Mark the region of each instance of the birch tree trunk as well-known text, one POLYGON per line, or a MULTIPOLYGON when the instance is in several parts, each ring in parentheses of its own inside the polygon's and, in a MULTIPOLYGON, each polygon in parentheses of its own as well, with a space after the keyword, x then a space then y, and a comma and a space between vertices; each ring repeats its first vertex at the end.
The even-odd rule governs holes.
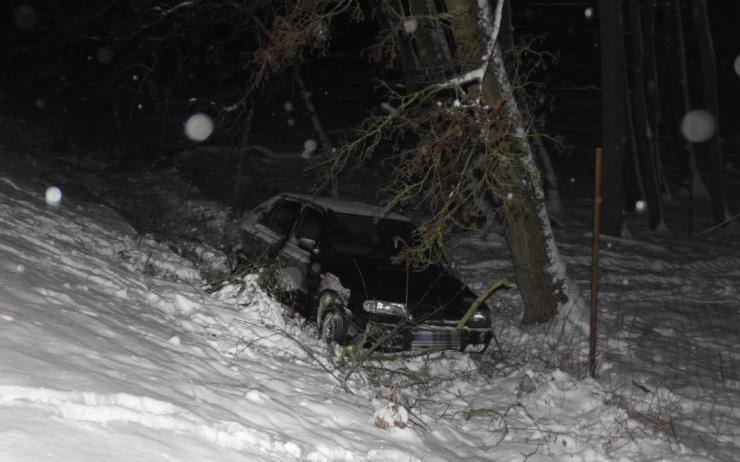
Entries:
MULTIPOLYGON (((492 107, 505 107, 516 141, 512 147, 517 163, 502 162, 498 174, 512 184, 522 185, 517 195, 503 205, 504 210, 503 219, 506 239, 511 252, 517 284, 524 304, 523 322, 527 324, 545 322, 557 315, 558 306, 568 301, 565 267, 559 255, 546 210, 545 197, 524 121, 516 100, 504 61, 500 45, 495 43, 480 88, 482 104, 492 107)), ((480 42, 485 37, 481 17, 485 12, 478 9, 478 4, 472 0, 447 0, 448 12, 459 20, 453 22, 452 31, 459 49, 464 54, 466 46, 472 48, 471 53, 475 55, 475 45, 469 41, 472 36, 480 42)), ((478 207, 493 208, 494 204, 482 200, 478 207)), ((490 209, 480 211, 486 216, 492 213, 490 209)))
MULTIPOLYGON (((538 133, 530 133, 531 146, 534 152, 535 157, 538 166, 543 175, 543 185, 545 189, 545 194, 546 206, 549 216, 556 221, 565 221, 565 213, 559 193, 558 180, 552 161, 541 135, 538 133)), ((509 49, 514 46, 513 27, 511 21, 511 0, 503 6, 502 15, 501 28, 499 39, 502 49, 509 49)), ((533 114, 531 106, 527 104, 527 100, 519 91, 517 102, 520 110, 528 121, 533 121, 533 114)), ((532 126, 533 122, 527 125, 532 126)))
MULTIPOLYGON (((504 233, 511 252, 517 284, 523 300, 523 322, 528 324, 546 322, 558 314, 558 308, 568 302, 571 292, 566 276, 565 267, 559 255, 548 217, 543 189, 527 131, 527 126, 521 112, 505 65, 501 48, 494 40, 500 29, 503 0, 497 2, 497 15, 492 15, 487 0, 443 0, 450 34, 453 43, 449 48, 455 52, 445 68, 456 69, 460 76, 445 80, 437 81, 436 85, 453 85, 465 88, 469 94, 469 99, 482 107, 497 108, 491 111, 499 118, 503 109, 507 129, 511 130, 513 142, 497 147, 508 151, 500 156, 502 161, 497 163, 495 177, 504 184, 511 185, 514 192, 508 200, 500 201, 494 198, 501 197, 501 191, 489 189, 495 186, 479 182, 472 188, 481 190, 474 205, 480 215, 486 217, 500 217, 504 226, 504 233)), ((434 37, 413 34, 417 50, 431 50, 437 45, 423 42, 434 37)), ((487 165, 487 148, 473 153, 472 165, 487 165)), ((424 66, 429 53, 424 59, 406 59, 400 54, 404 66, 424 66)), ((437 15, 438 2, 424 2, 426 15, 437 15)), ((472 183, 480 180, 469 170, 465 177, 472 183)), ((420 0, 413 2, 419 15, 420 0)))
POLYGON ((511 252, 517 284, 524 304, 523 322, 527 324, 547 321, 555 316, 559 305, 567 301, 565 268, 558 251, 547 214, 544 193, 538 175, 534 157, 504 63, 500 48, 497 44, 483 81, 482 90, 482 100, 489 105, 504 104, 513 123, 517 142, 514 147, 520 166, 502 164, 501 175, 509 178, 512 184, 523 184, 521 197, 514 197, 504 208, 505 235, 511 252))

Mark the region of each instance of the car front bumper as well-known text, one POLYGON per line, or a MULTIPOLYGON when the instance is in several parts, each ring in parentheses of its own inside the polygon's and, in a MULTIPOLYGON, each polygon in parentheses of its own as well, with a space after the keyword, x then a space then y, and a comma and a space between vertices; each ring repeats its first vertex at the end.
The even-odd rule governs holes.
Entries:
POLYGON ((416 326, 401 326, 397 324, 373 322, 367 322, 365 331, 367 342, 371 344, 379 341, 383 342, 382 349, 393 350, 425 349, 436 350, 459 350, 464 351, 471 350, 479 352, 484 350, 488 345, 492 337, 492 329, 485 327, 466 327, 459 332, 454 326, 445 326, 424 324, 416 326))

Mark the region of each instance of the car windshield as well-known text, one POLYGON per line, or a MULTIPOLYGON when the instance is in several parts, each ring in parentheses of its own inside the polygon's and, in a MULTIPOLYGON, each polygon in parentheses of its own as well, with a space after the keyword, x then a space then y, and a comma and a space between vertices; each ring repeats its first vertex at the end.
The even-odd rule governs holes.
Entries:
POLYGON ((399 254, 405 247, 413 245, 412 240, 412 233, 415 227, 409 222, 390 219, 383 219, 377 220, 373 217, 369 216, 335 213, 330 218, 328 224, 329 246, 333 254, 358 257, 385 258, 391 258, 399 254))

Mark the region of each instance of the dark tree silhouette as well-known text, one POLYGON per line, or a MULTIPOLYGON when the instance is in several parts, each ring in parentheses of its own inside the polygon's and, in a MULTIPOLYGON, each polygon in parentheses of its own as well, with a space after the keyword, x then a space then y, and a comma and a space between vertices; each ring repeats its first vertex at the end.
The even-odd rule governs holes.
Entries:
POLYGON ((692 10, 698 43, 701 60, 703 91, 703 98, 706 108, 715 118, 715 131, 712 137, 708 140, 709 170, 711 180, 709 184, 709 192, 711 197, 712 213, 716 225, 722 223, 729 215, 725 207, 722 167, 722 155, 721 151, 718 119, 719 115, 719 103, 717 87, 717 79, 716 60, 708 16, 706 0, 692 0, 692 10))
POLYGON ((611 0, 599 0, 600 22, 601 61, 602 109, 602 129, 604 156, 603 191, 601 229, 604 234, 620 236, 622 231, 622 214, 624 206, 623 182, 624 142, 626 138, 625 129, 623 65, 622 49, 623 33, 620 17, 621 13, 618 3, 611 0))
POLYGON ((631 30, 632 54, 633 62, 631 75, 632 79, 632 95, 631 99, 633 111, 634 133, 638 150, 637 157, 640 163, 642 181, 647 203, 650 229, 657 229, 662 223, 662 209, 658 184, 657 164, 651 140, 654 132, 649 116, 647 105, 645 70, 645 54, 642 30, 642 19, 639 0, 628 0, 628 6, 631 30))

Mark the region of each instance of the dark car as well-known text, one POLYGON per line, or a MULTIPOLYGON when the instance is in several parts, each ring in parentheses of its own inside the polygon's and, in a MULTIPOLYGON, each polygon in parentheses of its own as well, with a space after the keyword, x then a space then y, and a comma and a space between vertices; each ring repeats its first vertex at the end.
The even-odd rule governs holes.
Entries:
POLYGON ((248 258, 272 257, 279 259, 281 287, 291 292, 311 316, 317 320, 320 335, 325 341, 345 344, 351 341, 367 345, 380 340, 386 349, 433 348, 481 351, 486 348, 492 337, 490 310, 484 303, 460 330, 457 325, 477 297, 453 273, 448 265, 432 265, 422 270, 416 270, 398 261, 398 255, 406 245, 412 243, 414 224, 407 218, 394 212, 378 219, 380 208, 366 204, 329 198, 287 193, 277 195, 244 215, 240 228, 242 250, 248 258))

